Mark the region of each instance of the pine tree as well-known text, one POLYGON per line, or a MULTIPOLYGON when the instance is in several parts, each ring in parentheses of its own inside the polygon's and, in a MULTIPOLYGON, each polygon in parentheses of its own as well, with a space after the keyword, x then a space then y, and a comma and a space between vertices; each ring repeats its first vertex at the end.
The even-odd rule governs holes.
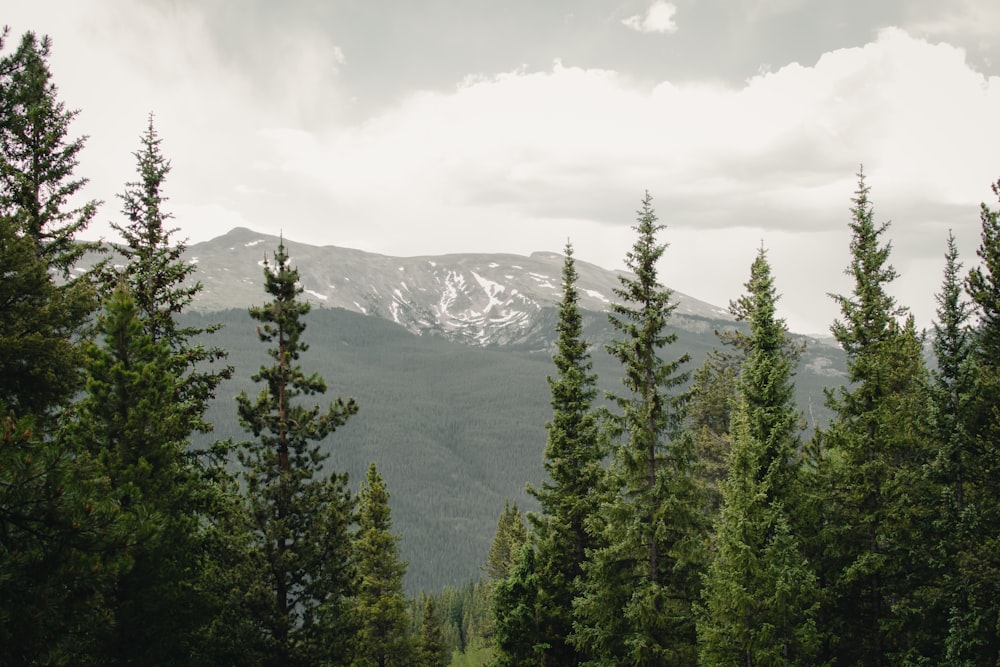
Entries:
POLYGON ((90 246, 77 242, 74 236, 86 227, 95 214, 99 202, 89 201, 78 208, 66 210, 67 204, 77 196, 88 180, 72 176, 86 138, 68 139, 69 125, 79 112, 67 110, 59 100, 47 63, 51 47, 48 36, 39 41, 33 32, 26 32, 15 52, 0 61, 0 75, 3 79, 0 142, 0 208, 13 218, 18 229, 35 242, 37 252, 47 265, 69 278, 73 265, 90 246))
POLYGON ((814 665, 820 636, 814 620, 820 596, 815 576, 804 557, 790 517, 796 506, 798 463, 798 414, 794 404, 793 365, 797 355, 783 321, 776 317, 775 303, 778 299, 765 252, 761 249, 751 268, 747 292, 734 309, 738 317, 748 319, 747 357, 742 365, 737 402, 732 419, 732 451, 728 477, 722 485, 723 506, 716 523, 715 553, 708 569, 703 593, 706 608, 699 622, 700 665, 814 665))
POLYGON ((240 422, 255 438, 241 447, 239 459, 245 469, 243 474, 258 558, 264 563, 261 606, 257 613, 264 637, 270 644, 270 664, 283 665, 339 664, 346 655, 353 629, 347 617, 347 600, 351 592, 350 541, 348 530, 354 506, 345 474, 325 474, 321 467, 328 455, 321 452, 318 444, 357 411, 356 401, 339 399, 325 410, 301 405, 296 398, 325 393, 326 383, 316 374, 306 375, 297 361, 308 346, 300 340, 310 306, 297 298, 302 291, 282 241, 274 255, 274 264, 265 260, 265 290, 273 299, 264 306, 250 308, 251 317, 261 323, 257 330, 260 341, 273 345, 268 351, 273 365, 262 367, 252 380, 266 384, 254 401, 243 392, 237 398, 240 422))
MULTIPOLYGON (((951 470, 962 475, 955 491, 961 493, 961 520, 958 526, 954 555, 958 582, 954 589, 955 598, 946 643, 946 654, 950 664, 961 665, 993 664, 1000 659, 1000 559, 997 555, 1000 551, 1000 466, 1000 417, 1000 361, 996 355, 1000 349, 1000 212, 983 203, 980 208, 981 241, 976 253, 981 262, 970 270, 965 285, 979 321, 974 333, 967 371, 973 382, 972 399, 962 415, 958 441, 967 448, 964 458, 953 446, 953 461, 962 463, 951 470)), ((1000 199, 1000 179, 991 186, 993 194, 1000 199)), ((966 374, 960 374, 958 379, 967 380, 966 374)), ((956 385, 954 389, 964 390, 964 385, 956 385)))
POLYGON ((953 234, 949 231, 945 256, 945 268, 941 292, 935 296, 938 303, 937 318, 933 325, 932 345, 937 365, 933 373, 937 438, 940 444, 935 472, 948 488, 948 495, 955 511, 960 514, 964 505, 964 486, 965 470, 968 466, 966 460, 971 453, 967 429, 970 422, 970 410, 975 379, 973 361, 974 343, 970 320, 972 316, 971 304, 963 300, 963 287, 959 273, 962 267, 953 234))
MULTIPOLYGON (((128 225, 112 224, 126 241, 119 249, 125 263, 120 269, 106 262, 98 269, 109 310, 121 311, 119 292, 128 292, 130 325, 105 336, 118 346, 109 353, 122 364, 137 363, 137 346, 159 350, 155 372, 160 381, 156 391, 169 390, 169 395, 147 395, 155 388, 149 383, 123 391, 117 403, 92 390, 90 404, 96 424, 116 424, 152 400, 158 414, 140 427, 148 431, 134 438, 113 434, 97 439, 110 445, 103 458, 113 481, 133 484, 132 495, 142 497, 145 508, 160 517, 155 539, 147 540, 135 555, 135 567, 119 581, 114 603, 116 640, 105 660, 120 664, 192 664, 194 651, 205 646, 204 628, 225 603, 209 594, 216 582, 204 579, 206 563, 212 558, 232 558, 209 551, 205 533, 221 491, 212 487, 223 482, 222 462, 192 457, 188 439, 193 431, 209 431, 203 416, 219 382, 231 375, 232 368, 213 369, 208 365, 226 356, 220 349, 207 350, 193 338, 216 328, 183 327, 176 321, 202 286, 189 282, 195 266, 182 260, 183 244, 171 248, 169 231, 163 224, 172 217, 163 211, 162 186, 169 171, 151 117, 139 151, 135 153, 140 181, 128 183, 121 198, 128 225), (146 474, 136 476, 122 471, 132 470, 137 460, 149 468, 146 474)), ((116 377, 95 378, 114 391, 116 377)), ((104 373, 100 364, 92 367, 92 373, 104 373)))
POLYGON ((140 138, 141 148, 134 153, 139 181, 127 182, 124 192, 118 196, 122 203, 122 214, 127 221, 124 225, 112 221, 111 226, 121 234, 124 243, 115 248, 125 261, 121 271, 106 264, 102 270, 106 290, 113 289, 123 274, 131 289, 146 332, 156 341, 166 341, 173 354, 171 363, 173 373, 183 380, 177 386, 177 403, 187 406, 186 421, 181 424, 180 437, 188 437, 192 431, 208 431, 212 428, 204 419, 204 413, 219 384, 232 375, 232 367, 211 369, 211 365, 225 359, 226 351, 195 342, 195 338, 218 330, 220 325, 201 327, 180 325, 178 318, 202 289, 201 283, 193 280, 197 265, 183 260, 186 243, 174 243, 171 238, 177 230, 168 226, 173 216, 163 209, 167 199, 163 191, 165 180, 170 171, 170 162, 162 155, 161 142, 150 113, 147 129, 140 138))
MULTIPOLYGON (((14 52, 0 57, 0 260, 5 274, 0 284, 0 653, 0 664, 83 664, 92 659, 106 612, 105 601, 120 570, 128 566, 127 550, 134 542, 136 529, 113 500, 107 478, 88 453, 60 436, 59 423, 72 423, 69 402, 81 388, 83 357, 80 343, 96 303, 86 280, 73 278, 69 270, 86 247, 73 238, 92 218, 97 204, 91 201, 74 210, 68 207, 87 181, 72 176, 84 139, 67 139, 74 112, 66 111, 51 82, 47 62, 50 44, 27 32, 14 52)), ((0 37, 0 51, 8 33, 5 29, 0 37)))
POLYGON ((0 400, 0 664, 13 666, 26 665, 99 664, 100 647, 108 622, 107 598, 112 595, 119 573, 130 568, 129 552, 140 533, 135 521, 122 508, 100 466, 85 450, 70 449, 65 442, 54 442, 32 417, 13 418, 0 400))
POLYGON ((945 255, 945 266, 941 291, 935 296, 938 303, 937 318, 933 325, 932 346, 937 364, 932 372, 931 399, 933 435, 937 444, 937 452, 926 472, 936 495, 932 538, 928 544, 935 562, 931 577, 916 584, 930 626, 935 629, 931 659, 941 663, 946 653, 947 635, 965 634, 965 609, 961 592, 965 585, 958 564, 967 542, 963 529, 965 477, 973 449, 968 429, 974 403, 975 367, 973 361, 973 338, 970 322, 972 305, 965 301, 955 238, 949 230, 945 255))
POLYGON ((525 542, 520 549, 513 569, 508 577, 497 582, 493 593, 494 637, 496 652, 495 667, 517 667, 548 664, 543 653, 550 648, 546 631, 542 626, 539 598, 540 576, 537 570, 535 550, 529 542, 525 542))
POLYGON ((96 211, 97 202, 91 201, 71 210, 68 203, 76 199, 87 180, 72 176, 85 138, 69 139, 69 126, 77 112, 67 111, 58 98, 47 64, 50 47, 48 37, 40 41, 28 31, 15 51, 0 59, 0 254, 5 272, 0 294, 0 344, 5 352, 0 357, 0 399, 19 416, 47 414, 70 399, 80 387, 82 359, 77 340, 97 304, 86 280, 74 277, 69 271, 88 246, 75 240, 75 235, 86 227, 96 211), (57 285, 52 274, 62 277, 57 285))
POLYGON ((541 631, 548 645, 541 653, 540 660, 546 664, 573 665, 579 661, 575 648, 567 641, 572 629, 572 600, 579 592, 583 561, 594 542, 585 529, 586 520, 597 510, 597 489, 603 475, 602 460, 605 453, 598 416, 592 407, 597 392, 588 345, 583 338, 582 318, 578 304, 577 277, 571 244, 567 243, 563 272, 563 295, 559 311, 557 350, 554 359, 558 374, 556 378, 549 377, 553 418, 546 426, 548 435, 543 464, 549 478, 537 489, 529 488, 529 492, 540 502, 541 514, 528 514, 537 550, 533 557, 537 565, 538 599, 541 631))
POLYGON ((521 547, 528 539, 527 529, 523 516, 515 503, 511 504, 506 498, 504 508, 498 520, 496 532, 487 556, 487 561, 484 569, 490 579, 494 581, 505 579, 510 575, 517 561, 521 547))
POLYGON ((155 341, 147 332, 128 285, 123 280, 110 296, 97 328, 102 340, 88 346, 88 381, 73 423, 66 428, 69 438, 99 460, 121 505, 147 529, 144 538, 131 551, 132 567, 120 574, 108 603, 113 624, 102 661, 106 664, 192 664, 196 646, 202 642, 200 627, 210 622, 212 611, 201 569, 205 557, 203 501, 208 494, 201 471, 187 454, 185 427, 188 411, 176 401, 178 380, 172 365, 172 352, 164 340, 155 341))
POLYGON ((358 497, 357 531, 354 536, 356 579, 353 613, 360 626, 355 642, 357 647, 352 664, 356 667, 381 667, 410 665, 414 657, 414 645, 409 633, 406 599, 402 588, 406 565, 399 557, 398 536, 391 533, 391 522, 388 491, 373 462, 358 497))
POLYGON ((685 412, 685 437, 692 439, 697 463, 694 474, 704 492, 707 514, 713 521, 722 505, 721 485, 727 476, 731 442, 730 434, 732 406, 736 399, 738 378, 742 356, 725 350, 715 349, 709 351, 704 362, 693 374, 685 412))
POLYGON ((831 331, 847 355, 849 385, 836 392, 828 392, 828 405, 837 414, 829 429, 821 434, 837 465, 830 466, 832 497, 827 499, 831 528, 826 537, 823 579, 830 582, 833 597, 825 625, 831 631, 837 663, 883 665, 895 660, 916 659, 912 652, 923 642, 919 603, 911 598, 909 582, 926 574, 921 531, 928 525, 929 494, 919 469, 928 462, 926 398, 928 391, 921 340, 904 308, 899 307, 886 288, 898 274, 888 262, 891 245, 879 242, 889 224, 876 225, 863 173, 859 173, 852 211, 851 263, 846 273, 854 278, 855 288, 850 296, 834 295, 844 318, 835 322, 831 331))
POLYGON ((675 341, 676 335, 667 332, 668 319, 677 305, 670 302, 672 293, 657 281, 657 264, 666 247, 655 240, 660 229, 647 192, 638 215, 636 244, 626 257, 631 274, 621 276, 621 287, 614 292, 621 301, 613 305, 609 321, 620 336, 607 349, 623 365, 626 395, 614 398, 622 414, 615 416, 615 430, 623 439, 613 447, 606 502, 591 527, 599 541, 584 569, 584 590, 574 604, 578 619, 572 641, 597 664, 652 665, 691 665, 697 660, 693 605, 698 595, 703 558, 702 547, 706 530, 703 507, 692 477, 693 449, 689 440, 678 438, 683 416, 679 388, 688 378, 681 368, 688 360, 686 355, 667 362, 661 356, 662 349, 675 341))
POLYGON ((443 631, 444 623, 439 614, 439 608, 434 597, 427 596, 421 608, 419 636, 417 640, 416 657, 415 664, 419 667, 447 667, 451 660, 451 655, 446 642, 443 631))

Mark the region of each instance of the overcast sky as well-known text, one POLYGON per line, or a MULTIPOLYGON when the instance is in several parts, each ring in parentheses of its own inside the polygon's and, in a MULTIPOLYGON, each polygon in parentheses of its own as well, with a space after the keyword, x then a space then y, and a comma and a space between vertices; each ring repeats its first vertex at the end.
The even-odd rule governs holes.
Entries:
POLYGON ((859 166, 863 164, 878 221, 891 221, 896 296, 928 327, 933 317, 948 228, 954 229, 966 267, 973 263, 979 239, 979 202, 998 205, 988 186, 1000 177, 1000 56, 995 37, 1000 18, 997 0, 624 0, 394 0, 131 0, 33 0, 4 7, 13 44, 26 29, 52 36, 51 68, 63 102, 81 110, 70 131, 90 135, 77 174, 90 178, 86 196, 105 201, 88 235, 112 239, 107 223, 120 217, 115 196, 135 174, 134 152, 151 111, 173 169, 165 186, 181 239, 201 242, 239 225, 299 241, 398 255, 486 252, 560 251, 569 238, 579 259, 621 269, 643 191, 650 191, 669 246, 660 268, 662 283, 722 307, 741 293, 758 246, 767 247, 782 300, 778 309, 796 332, 825 332, 838 313, 829 292, 848 293, 849 211, 859 166))

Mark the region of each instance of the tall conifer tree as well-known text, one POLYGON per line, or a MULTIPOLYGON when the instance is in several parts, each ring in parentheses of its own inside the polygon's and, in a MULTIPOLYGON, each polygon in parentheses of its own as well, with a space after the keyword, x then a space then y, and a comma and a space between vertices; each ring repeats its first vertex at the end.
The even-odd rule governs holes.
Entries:
POLYGON ((853 200, 851 259, 847 272, 855 281, 851 296, 833 295, 843 314, 831 330, 847 356, 849 386, 828 394, 828 403, 837 416, 822 437, 836 455, 829 487, 835 491, 827 503, 833 529, 827 535, 824 578, 832 584, 833 597, 825 621, 834 639, 833 652, 839 663, 883 666, 897 660, 916 659, 924 639, 919 607, 910 596, 910 582, 924 573, 923 530, 929 523, 928 496, 921 469, 928 461, 926 398, 928 380, 922 357, 922 344, 911 319, 886 289, 898 275, 889 262, 890 244, 880 241, 889 224, 876 224, 863 171, 853 200))
POLYGON ((101 464, 122 507, 145 527, 143 538, 130 551, 132 566, 119 574, 113 595, 108 595, 110 629, 101 662, 110 665, 141 664, 192 664, 196 632, 207 610, 197 580, 199 518, 191 506, 191 487, 196 481, 185 454, 186 440, 176 437, 184 416, 175 401, 177 378, 170 369, 170 348, 146 333, 128 286, 123 281, 109 297, 98 328, 103 342, 88 346, 89 372, 85 395, 78 407, 78 417, 67 428, 69 438, 88 449, 101 464))
MULTIPOLYGON (((93 217, 97 203, 90 201, 75 209, 71 205, 87 181, 73 175, 85 139, 68 136, 75 113, 64 108, 48 69, 49 41, 28 32, 13 52, 0 57, 0 264, 5 275, 0 283, 0 652, 2 664, 83 664, 94 656, 96 632, 106 618, 105 600, 120 569, 128 566, 125 550, 134 540, 134 530, 116 502, 101 469, 87 451, 58 436, 58 422, 82 384, 83 353, 80 343, 96 303, 86 279, 74 277, 69 271, 87 246, 74 239, 93 217)), ((0 37, 0 51, 8 34, 5 29, 0 37)))
POLYGON ((113 289, 122 274, 130 286, 146 332, 156 341, 164 341, 172 352, 172 372, 181 379, 177 389, 176 403, 186 406, 186 420, 181 424, 180 437, 188 437, 192 431, 208 431, 212 427, 204 421, 204 413, 219 384, 232 375, 232 367, 213 367, 209 365, 223 360, 227 354, 223 350, 195 342, 196 337, 216 331, 219 325, 200 327, 181 324, 178 319, 202 289, 201 283, 193 279, 197 266, 183 259, 186 243, 172 240, 177 230, 169 226, 173 216, 164 208, 168 199, 164 192, 164 184, 172 166, 160 150, 162 141, 155 128, 153 115, 149 114, 147 127, 140 139, 141 148, 134 153, 138 180, 127 183, 120 199, 125 223, 112 222, 110 226, 120 233, 124 243, 115 248, 125 261, 121 271, 105 265, 103 272, 106 289, 113 289))
POLYGON ((528 538, 527 528, 522 514, 519 510, 516 503, 511 503, 509 499, 505 499, 505 505, 498 520, 497 528, 487 556, 487 561, 484 569, 490 580, 497 581, 507 578, 517 562, 521 548, 528 538))
POLYGON ((583 323, 578 304, 577 275, 571 244, 567 243, 563 268, 563 294, 559 310, 557 349, 553 359, 558 375, 548 378, 551 391, 552 419, 546 426, 548 435, 543 464, 549 478, 538 489, 528 488, 541 505, 541 514, 528 514, 537 551, 534 557, 537 570, 539 617, 537 624, 548 645, 538 658, 545 664, 573 665, 579 662, 577 651, 567 640, 573 629, 572 601, 580 591, 583 561, 594 542, 584 526, 597 509, 598 491, 604 472, 601 464, 605 453, 598 416, 592 406, 597 394, 589 347, 583 337, 583 323))
POLYGON ((97 304, 86 280, 75 276, 69 271, 89 246, 76 240, 75 235, 86 227, 96 212, 96 200, 71 209, 87 180, 73 176, 86 137, 70 138, 70 125, 77 112, 67 110, 58 97, 47 63, 51 45, 48 37, 39 40, 33 32, 27 32, 14 52, 0 58, 0 253, 5 269, 3 300, 0 304, 0 340, 5 352, 0 357, 0 400, 19 414, 46 414, 54 407, 66 402, 80 386, 82 361, 80 349, 75 342, 97 304), (57 285, 52 274, 61 275, 62 279, 57 285))
POLYGON ((415 664, 419 667, 447 667, 451 660, 451 655, 447 645, 443 630, 444 623, 439 610, 439 604, 434 597, 428 596, 420 610, 421 616, 420 630, 417 644, 415 664))
POLYGON ((796 521, 788 515, 796 508, 798 464, 798 414, 794 404, 793 365, 798 351, 792 347, 784 322, 775 315, 777 298, 769 265, 763 248, 753 263, 746 295, 733 308, 739 318, 748 320, 750 326, 732 427, 732 450, 728 477, 722 485, 723 507, 716 522, 715 553, 708 569, 704 593, 706 608, 699 622, 700 665, 814 665, 820 635, 815 622, 819 599, 817 581, 804 556, 794 529, 796 521))
MULTIPOLYGON (((127 224, 112 223, 125 242, 116 249, 124 258, 124 266, 112 266, 109 260, 98 269, 108 304, 114 304, 123 290, 127 292, 134 323, 119 336, 140 336, 147 348, 156 348, 163 357, 156 369, 170 393, 166 398, 143 395, 154 387, 141 386, 124 399, 128 405, 142 405, 141 401, 156 400, 159 415, 149 437, 122 439, 103 457, 113 480, 137 460, 145 460, 150 474, 129 478, 147 510, 159 516, 157 535, 137 549, 134 568, 119 580, 115 602, 115 644, 106 660, 119 663, 192 664, 194 647, 206 645, 203 629, 223 603, 208 594, 216 582, 204 578, 207 558, 224 557, 208 548, 205 529, 211 522, 216 500, 225 505, 219 494, 227 485, 217 485, 222 463, 192 457, 188 441, 192 432, 211 430, 203 416, 219 382, 231 375, 232 368, 213 369, 208 365, 226 356, 222 350, 208 349, 193 339, 207 329, 183 326, 177 321, 202 286, 191 279, 196 266, 183 260, 184 244, 171 246, 172 229, 165 226, 172 216, 165 211, 164 182, 171 166, 161 153, 151 114, 138 151, 134 152, 139 181, 127 183, 121 198, 127 224)), ((115 413, 101 414, 98 405, 95 420, 119 418, 115 413)))
POLYGON ((607 499, 592 527, 599 541, 584 569, 585 578, 582 595, 576 601, 577 622, 573 640, 593 664, 646 665, 691 665, 697 660, 693 605, 699 592, 706 528, 703 506, 692 478, 693 448, 689 440, 678 438, 682 418, 680 386, 687 380, 687 354, 668 361, 660 355, 677 337, 666 329, 675 307, 671 291, 658 283, 657 264, 667 247, 655 238, 660 229, 648 192, 637 215, 637 241, 625 260, 631 273, 622 276, 609 320, 619 336, 607 349, 623 365, 625 394, 615 399, 621 413, 615 416, 615 432, 622 437, 613 447, 607 499))
MULTIPOLYGON (((1000 659, 1000 576, 1000 482, 1000 358, 1000 217, 1000 211, 983 203, 980 208, 981 240, 977 253, 980 263, 969 271, 966 287, 979 320, 973 340, 971 362, 974 387, 973 398, 964 426, 969 448, 961 468, 962 517, 955 556, 958 565, 959 583, 947 641, 947 655, 954 665, 993 664, 1000 659)), ((1000 199, 1000 180, 990 186, 994 195, 1000 199)))
POLYGON ((237 398, 239 421, 255 437, 239 451, 258 556, 265 566, 258 616, 271 657, 268 664, 289 666, 338 663, 346 657, 353 630, 347 614, 352 578, 348 530, 355 502, 347 488, 347 474, 326 474, 321 467, 329 455, 321 452, 319 443, 357 411, 356 401, 339 399, 322 412, 318 406, 306 407, 296 399, 326 392, 326 384, 318 374, 305 375, 297 360, 308 347, 301 339, 310 305, 298 298, 303 289, 281 241, 271 263, 265 260, 265 290, 272 300, 264 306, 250 308, 251 317, 261 323, 257 330, 261 341, 268 344, 272 365, 262 367, 252 380, 266 384, 253 401, 243 392, 237 398))
POLYGON ((518 667, 547 664, 543 654, 550 646, 546 632, 542 626, 539 593, 541 584, 536 562, 536 551, 530 542, 525 542, 520 549, 512 571, 506 578, 495 582, 493 593, 493 636, 496 652, 494 667, 518 667))

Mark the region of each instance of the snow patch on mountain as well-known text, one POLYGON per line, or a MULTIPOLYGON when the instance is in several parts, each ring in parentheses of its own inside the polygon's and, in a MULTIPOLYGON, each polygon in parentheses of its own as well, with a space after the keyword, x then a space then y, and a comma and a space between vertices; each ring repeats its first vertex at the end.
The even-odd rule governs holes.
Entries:
POLYGON ((582 290, 589 296, 605 303, 610 303, 610 300, 597 290, 587 289, 582 290))
POLYGON ((310 289, 304 289, 305 293, 323 301, 328 300, 328 295, 323 294, 310 289))

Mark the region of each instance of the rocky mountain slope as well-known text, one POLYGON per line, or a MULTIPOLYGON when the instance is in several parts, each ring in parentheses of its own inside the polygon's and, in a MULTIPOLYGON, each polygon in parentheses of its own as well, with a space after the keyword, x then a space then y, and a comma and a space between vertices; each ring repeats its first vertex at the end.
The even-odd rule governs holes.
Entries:
MULTIPOLYGON (((551 337, 551 322, 543 311, 557 305, 561 295, 562 254, 537 252, 527 257, 507 254, 455 254, 439 256, 392 257, 332 246, 317 247, 286 238, 285 245, 293 265, 299 269, 304 298, 317 307, 336 307, 390 320, 419 335, 433 335, 477 346, 529 344, 551 337)), ((205 286, 194 308, 207 312, 264 302, 262 267, 265 257, 270 258, 280 239, 239 227, 218 238, 189 247, 187 259, 198 264, 197 277, 205 286)), ((580 307, 595 312, 605 311, 619 282, 618 273, 578 260, 580 307)), ((730 320, 726 311, 681 293, 674 293, 678 304, 675 320, 676 326, 702 328, 704 319, 730 320)))

